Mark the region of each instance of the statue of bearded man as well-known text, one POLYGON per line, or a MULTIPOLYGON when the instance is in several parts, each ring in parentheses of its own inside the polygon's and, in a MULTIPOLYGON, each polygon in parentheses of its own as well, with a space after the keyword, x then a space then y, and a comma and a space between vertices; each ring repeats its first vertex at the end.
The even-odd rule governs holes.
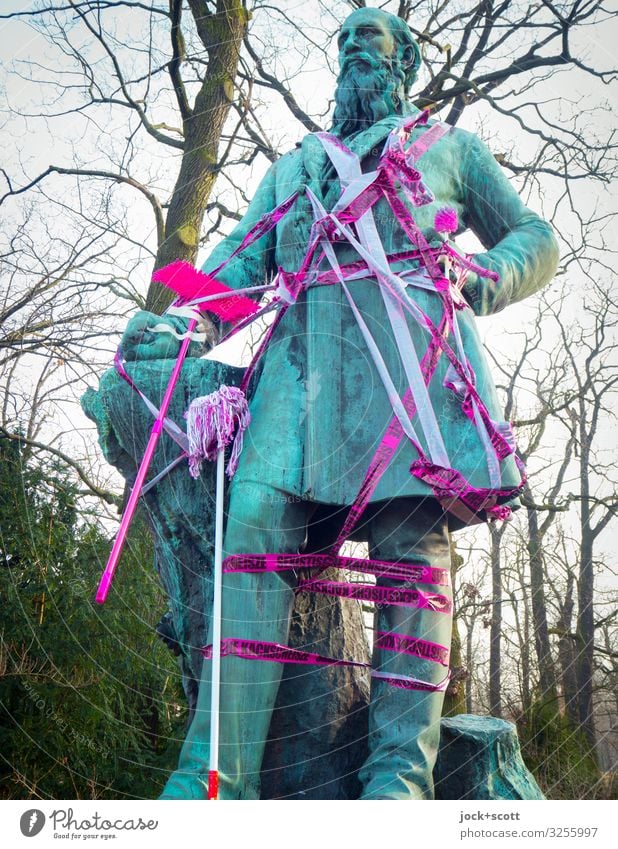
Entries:
MULTIPOLYGON (((350 240, 334 238, 331 253, 346 279, 345 288, 324 255, 313 277, 277 325, 253 383, 250 401, 251 422, 230 492, 223 555, 302 552, 312 523, 319 518, 326 549, 333 541, 394 415, 393 389, 401 399, 410 389, 410 359, 423 357, 431 339, 407 313, 396 334, 378 278, 350 240), (408 357, 402 356, 399 336, 409 333, 408 357)), ((365 799, 432 799, 432 772, 437 752, 445 663, 450 643, 449 587, 432 584, 431 568, 444 575, 450 567, 449 530, 487 518, 486 505, 456 516, 448 512, 427 481, 409 472, 421 452, 456 470, 475 491, 496 491, 495 503, 506 502, 521 480, 512 455, 488 462, 487 434, 472 415, 465 415, 445 356, 440 356, 422 398, 413 397, 410 424, 416 439, 403 438, 371 495, 353 538, 366 540, 372 560, 425 567, 421 583, 404 583, 428 597, 439 591, 446 602, 442 609, 388 603, 377 606, 370 711, 369 757, 359 773, 365 799), (425 681, 425 690, 392 686, 397 679, 425 681)), ((445 239, 434 227, 436 213, 447 206, 457 213, 457 234, 471 228, 486 249, 471 259, 494 276, 468 273, 457 312, 460 341, 477 390, 493 423, 501 419, 497 395, 475 325, 475 315, 489 315, 539 290, 551 280, 557 264, 557 244, 548 224, 523 204, 482 142, 472 134, 448 127, 417 159, 431 201, 415 207, 405 186, 395 183, 400 203, 432 248, 445 239)), ((421 63, 419 48, 403 20, 379 10, 363 8, 347 17, 338 39, 340 68, 332 130, 365 175, 375 171, 385 142, 406 123, 412 128, 405 144, 408 151, 437 124, 412 121, 419 112, 406 98, 421 63)), ((342 187, 324 140, 312 133, 270 168, 240 224, 210 255, 203 270, 215 269, 232 254, 261 217, 297 191, 295 207, 274 228, 232 259, 217 276, 227 286, 241 288, 267 283, 280 268, 292 275, 301 268, 318 210, 330 211, 340 198, 342 187)), ((281 663, 228 656, 222 659, 220 798, 259 798, 260 765, 281 674, 281 663)), ((293 571, 225 574, 223 597, 223 637, 286 644, 297 576, 293 571)), ((403 283, 407 295, 438 328, 444 313, 443 299, 431 282, 406 228, 383 196, 368 210, 390 270, 403 283)), ((204 662, 198 708, 181 753, 179 765, 165 787, 162 798, 205 798, 209 763, 210 663, 204 662)), ((143 331, 161 319, 142 312, 131 321, 122 343, 126 358, 161 357, 162 340, 143 331)), ((378 587, 402 588, 402 581, 377 575, 378 587)))

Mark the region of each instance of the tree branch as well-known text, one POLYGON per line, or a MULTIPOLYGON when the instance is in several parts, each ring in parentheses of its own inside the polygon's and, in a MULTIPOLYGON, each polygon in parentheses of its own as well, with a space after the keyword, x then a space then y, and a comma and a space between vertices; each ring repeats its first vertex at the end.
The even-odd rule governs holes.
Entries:
POLYGON ((87 487, 90 493, 100 498, 107 503, 116 507, 120 507, 122 499, 118 496, 97 486, 87 475, 79 464, 65 453, 57 449, 33 439, 29 439, 20 434, 12 433, 2 426, 0 426, 0 433, 6 438, 34 449, 52 454, 74 470, 82 481, 87 487))
POLYGON ((9 197, 21 194, 31 189, 51 174, 92 177, 107 179, 117 183, 123 183, 136 189, 148 200, 154 213, 156 224, 158 244, 163 241, 165 225, 161 204, 156 196, 142 184, 130 176, 119 174, 109 171, 79 168, 66 168, 58 166, 49 166, 47 170, 38 176, 29 183, 18 189, 13 189, 9 178, 4 170, 0 168, 9 186, 9 191, 0 197, 0 206, 9 197))
POLYGON ((278 92, 282 97, 285 103, 292 113, 307 129, 311 133, 319 132, 323 129, 317 124, 313 120, 298 104, 291 92, 275 77, 265 69, 260 58, 251 45, 247 36, 243 42, 248 52, 255 64, 260 77, 274 90, 278 92))
POLYGON ((182 0, 169 0, 170 6, 171 28, 170 34, 171 38, 173 55, 172 59, 168 66, 171 79, 183 122, 191 116, 192 112, 187 96, 180 69, 186 55, 184 40, 181 27, 182 9, 182 0))

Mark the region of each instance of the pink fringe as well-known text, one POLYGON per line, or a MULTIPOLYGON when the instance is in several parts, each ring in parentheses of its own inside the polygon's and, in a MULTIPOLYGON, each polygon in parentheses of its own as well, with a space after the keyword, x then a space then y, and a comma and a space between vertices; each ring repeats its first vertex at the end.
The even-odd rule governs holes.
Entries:
POLYGON ((250 415, 245 395, 239 388, 224 386, 209 395, 193 399, 185 416, 187 420, 187 434, 189 442, 189 470, 192 478, 199 478, 201 464, 205 460, 215 461, 219 451, 234 441, 226 471, 229 478, 235 474, 243 444, 243 435, 250 422, 250 415), (236 438, 233 433, 237 427, 236 438))
MULTIPOLYGON (((158 282, 173 290, 182 300, 196 300, 200 297, 207 297, 219 294, 227 295, 234 290, 218 281, 210 275, 198 270, 188 262, 178 260, 155 271, 152 277, 153 281, 158 282)), ((225 321, 230 322, 244 318, 255 313, 258 309, 257 304, 247 297, 240 294, 235 294, 229 297, 202 302, 198 308, 203 312, 209 312, 213 313, 225 321)))

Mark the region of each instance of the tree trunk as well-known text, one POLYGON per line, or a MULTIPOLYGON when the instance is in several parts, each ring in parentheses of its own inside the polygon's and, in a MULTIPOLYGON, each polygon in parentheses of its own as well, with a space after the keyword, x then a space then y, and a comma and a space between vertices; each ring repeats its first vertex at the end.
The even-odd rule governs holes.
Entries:
POLYGON ((558 628, 560 632, 558 647, 564 703, 566 714, 575 727, 579 722, 577 687, 576 664, 572 635, 572 622, 574 603, 573 597, 574 583, 574 574, 569 570, 566 588, 564 603, 561 607, 558 628))
POLYGON ((525 575, 518 570, 518 576, 520 581, 519 590, 524 594, 522 607, 523 611, 523 623, 520 617, 517 602, 516 591, 511 591, 509 595, 518 638, 520 657, 520 671, 518 675, 521 701, 524 715, 529 710, 532 702, 531 693, 531 662, 529 646, 529 622, 528 605, 525 596, 525 575))
POLYGON ((471 616, 467 626, 466 643, 466 666, 468 674, 466 681, 466 689, 465 693, 466 701, 466 714, 473 714, 472 683, 473 653, 473 645, 474 625, 477 617, 471 616))
POLYGON ((595 746, 595 735, 593 711, 593 670, 594 648, 594 609, 593 602, 594 586, 593 553, 594 537, 591 524, 589 465, 590 459, 590 442, 586 427, 586 416, 585 401, 581 398, 579 415, 580 431, 581 528, 581 539, 579 563, 577 637, 577 683, 579 722, 593 750, 595 746))
MULTIPOLYGON (((595 735, 593 711, 593 668, 594 634, 593 579, 593 547, 589 529, 585 528, 582 521, 582 541, 580 553, 580 574, 578 594, 577 647, 577 679, 579 722, 592 748, 595 746, 595 735)), ((582 507, 582 514, 587 511, 583 502, 582 507)))
MULTIPOLYGON (((545 581, 543 554, 543 539, 539 529, 538 514, 535 509, 529 508, 527 512, 529 536, 528 547, 530 570, 531 598, 535 640, 534 640, 539 670, 539 696, 544 703, 551 702, 556 703, 556 677, 551 652, 544 585, 545 581)), ((527 483, 523 493, 528 501, 533 502, 533 496, 527 483)))
MULTIPOLYGON (((187 106, 183 115, 184 147, 181 165, 167 215, 164 241, 159 246, 155 262, 155 270, 179 259, 195 264, 206 206, 218 174, 218 150, 222 131, 232 103, 240 48, 247 27, 248 13, 239 0, 218 0, 215 14, 206 11, 203 0, 188 0, 200 38, 209 55, 207 72, 192 109, 187 106)), ((159 313, 168 306, 172 298, 170 291, 154 282, 149 288, 145 309, 159 313)))
POLYGON ((496 717, 501 717, 501 640, 502 614, 501 554, 500 545, 504 528, 498 529, 494 524, 490 524, 492 591, 492 604, 490 636, 489 689, 489 703, 490 713, 496 717))
MULTIPOLYGON (((453 615, 453 626, 451 642, 450 660, 451 676, 445 695, 443 710, 443 716, 453 716, 466 712, 466 683, 469 677, 469 668, 463 665, 461 639, 458 626, 458 617, 455 609, 453 615)), ((451 574, 453 597, 456 593, 456 582, 458 569, 463 565, 464 559, 457 551, 451 540, 451 574)))

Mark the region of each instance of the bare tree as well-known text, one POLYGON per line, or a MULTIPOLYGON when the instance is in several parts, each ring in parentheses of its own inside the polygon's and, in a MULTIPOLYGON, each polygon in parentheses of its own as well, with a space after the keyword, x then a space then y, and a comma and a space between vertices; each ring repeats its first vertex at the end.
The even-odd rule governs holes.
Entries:
POLYGON ((568 418, 563 422, 575 444, 578 473, 578 490, 570 496, 579 503, 578 606, 576 631, 578 646, 576 668, 579 720, 590 741, 594 745, 593 688, 595 630, 597 626, 594 612, 595 546, 601 534, 618 512, 618 500, 615 495, 616 482, 608 473, 606 448, 598 443, 604 414, 610 406, 618 384, 616 353, 618 346, 613 336, 618 315, 616 306, 599 286, 591 286, 584 302, 584 321, 568 325, 559 315, 555 315, 577 390, 577 397, 568 409, 568 418), (612 486, 611 494, 606 494, 607 482, 612 486))
MULTIPOLYGON (((612 566, 595 556, 595 547, 616 513, 613 449, 606 439, 614 415, 618 366, 615 337, 616 309, 605 289, 589 277, 585 296, 576 315, 564 289, 541 300, 536 320, 520 337, 518 358, 510 359, 503 353, 495 358, 495 367, 503 376, 507 407, 518 426, 521 452, 533 473, 523 495, 527 521, 525 527, 516 522, 517 541, 510 530, 502 560, 516 560, 523 545, 527 550, 529 585, 538 681, 536 698, 557 709, 558 681, 567 716, 585 731, 592 748, 595 744, 593 698, 603 653, 596 654, 597 630, 614 621, 605 601, 602 610, 595 614, 595 575, 612 566), (512 539, 516 545, 515 554, 507 553, 512 539), (527 401, 516 403, 517 393, 527 401), (544 444, 552 444, 553 450, 544 450, 544 444)), ((527 594, 528 587, 519 576, 517 593, 527 594)), ((502 580, 508 580, 508 571, 501 569, 502 580)))

